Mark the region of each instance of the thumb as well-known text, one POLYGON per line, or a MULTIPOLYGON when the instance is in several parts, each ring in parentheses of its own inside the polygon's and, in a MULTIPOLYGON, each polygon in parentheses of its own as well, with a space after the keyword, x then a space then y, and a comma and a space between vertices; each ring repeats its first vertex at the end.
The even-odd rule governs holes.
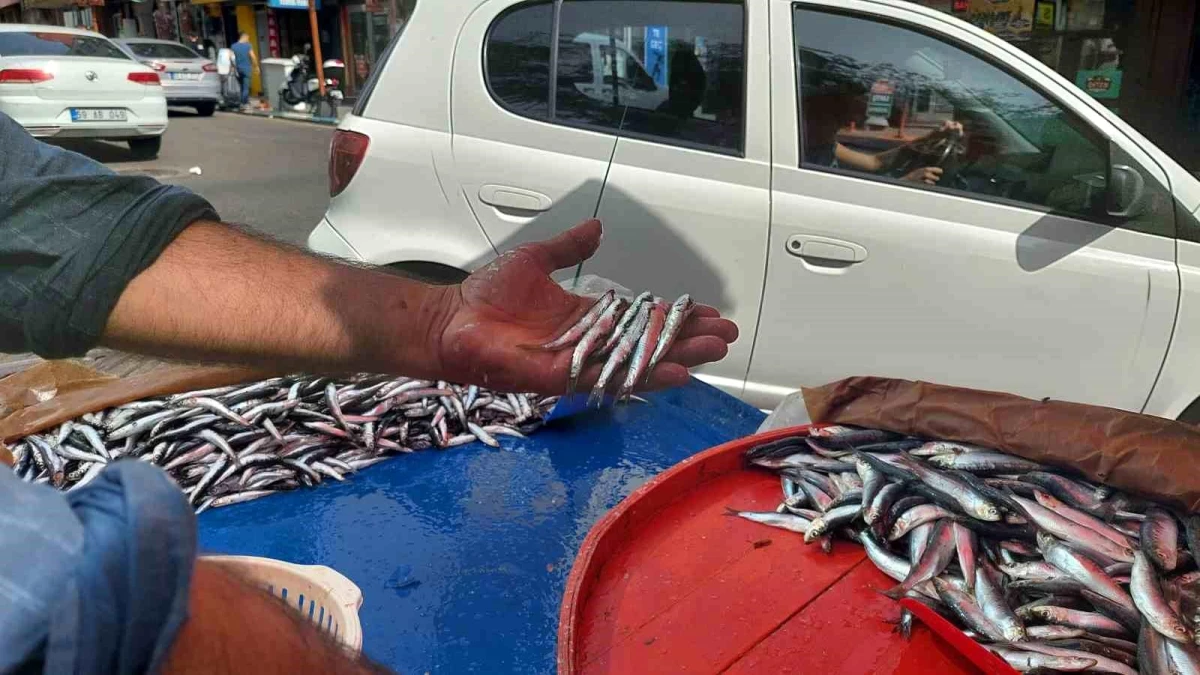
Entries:
POLYGON ((599 247, 603 229, 599 220, 589 219, 548 240, 529 244, 523 247, 543 273, 548 274, 556 270, 574 266, 591 257, 599 247))

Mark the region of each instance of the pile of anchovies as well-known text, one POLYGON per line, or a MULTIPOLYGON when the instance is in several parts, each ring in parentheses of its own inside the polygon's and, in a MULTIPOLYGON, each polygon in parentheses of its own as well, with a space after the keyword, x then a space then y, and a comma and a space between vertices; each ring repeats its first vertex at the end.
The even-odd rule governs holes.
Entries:
POLYGON ((26 436, 12 448, 17 474, 26 480, 70 490, 89 483, 109 462, 130 456, 165 468, 199 512, 317 483, 328 477, 341 482, 347 475, 399 454, 430 448, 444 449, 478 441, 498 448, 497 435, 520 437, 537 429, 558 399, 531 394, 502 394, 475 387, 389 376, 362 375, 345 380, 299 375, 137 401, 84 415, 41 434, 26 436))
MULTIPOLYGON (((754 447, 745 454, 749 464, 776 472, 781 478, 784 500, 774 512, 730 511, 731 515, 802 534, 806 543, 819 542, 828 550, 835 535, 862 543, 870 560, 899 584, 885 593, 893 598, 908 597, 927 605, 1021 672, 1048 671, 1162 674, 1200 674, 1200 570, 1200 516, 1178 513, 1055 468, 985 448, 958 443, 905 437, 879 430, 829 426, 754 447)), ((898 628, 907 637, 914 617, 904 610, 898 628)))
POLYGON ((599 405, 613 376, 628 362, 626 375, 616 394, 617 399, 630 397, 634 388, 642 382, 666 354, 696 305, 686 293, 669 306, 647 291, 628 302, 609 290, 599 298, 579 320, 558 336, 536 348, 547 350, 573 348, 569 374, 569 392, 574 392, 585 366, 589 361, 607 355, 598 380, 589 396, 587 406, 599 405))

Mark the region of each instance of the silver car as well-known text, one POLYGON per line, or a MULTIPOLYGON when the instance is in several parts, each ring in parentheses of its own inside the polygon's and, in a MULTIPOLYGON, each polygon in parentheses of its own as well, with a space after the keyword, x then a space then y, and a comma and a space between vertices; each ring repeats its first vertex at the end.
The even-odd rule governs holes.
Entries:
POLYGON ((178 42, 157 39, 129 38, 115 41, 136 59, 149 66, 159 73, 168 105, 194 107, 200 116, 212 116, 220 98, 220 81, 215 63, 178 42))

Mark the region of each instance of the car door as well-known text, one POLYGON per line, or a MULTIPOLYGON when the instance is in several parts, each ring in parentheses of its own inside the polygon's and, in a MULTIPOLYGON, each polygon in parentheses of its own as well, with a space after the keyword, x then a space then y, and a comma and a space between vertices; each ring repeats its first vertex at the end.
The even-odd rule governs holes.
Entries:
POLYGON ((607 70, 601 96, 577 96, 560 104, 595 122, 615 121, 610 132, 619 138, 599 205, 599 216, 606 226, 605 244, 583 270, 671 299, 688 292, 698 301, 715 306, 741 326, 741 336, 724 360, 699 369, 702 378, 734 394, 742 392, 761 297, 769 217, 768 39, 765 1, 712 2, 695 0, 564 0, 558 31, 564 41, 581 35, 605 48, 596 66, 607 70))
POLYGON ((861 374, 900 377, 1141 410, 1154 384, 1171 334, 1179 291, 1168 184, 1163 171, 1073 88, 1006 43, 935 12, 894 4, 815 0, 803 3, 773 2, 773 205, 766 290, 746 391, 752 399, 771 400, 792 389, 861 374))
MULTIPOLYGON (((569 110, 559 111, 551 82, 557 81, 562 91, 578 73, 565 65, 556 72, 552 59, 560 50, 552 44, 553 30, 560 5, 549 1, 515 3, 510 0, 486 2, 468 18, 457 41, 452 86, 452 149, 456 182, 494 248, 500 252, 524 242, 548 238, 594 215, 615 141, 612 135, 574 125, 569 110)), ((561 44, 563 53, 588 46, 561 44)), ((590 58, 579 62, 578 67, 590 66, 590 58)))

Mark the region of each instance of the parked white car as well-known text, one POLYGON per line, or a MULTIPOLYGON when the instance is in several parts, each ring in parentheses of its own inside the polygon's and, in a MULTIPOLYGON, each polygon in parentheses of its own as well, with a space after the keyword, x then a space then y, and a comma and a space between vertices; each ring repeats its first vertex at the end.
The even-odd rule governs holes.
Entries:
POLYGON ((135 61, 110 40, 91 31, 38 25, 0 24, 0 109, 37 137, 115 139, 127 141, 134 157, 149 160, 157 155, 168 123, 166 104, 159 76, 154 70, 135 61))
POLYGON ((127 38, 114 41, 138 61, 150 67, 160 75, 164 92, 168 105, 193 107, 199 116, 206 117, 212 116, 221 98, 221 81, 214 62, 178 42, 145 38, 127 38))
POLYGON ((455 278, 524 241, 546 238, 596 213, 606 223, 605 245, 583 270, 670 298, 685 291, 718 307, 742 327, 727 359, 702 370, 702 378, 763 407, 796 389, 860 373, 920 379, 1200 420, 1200 182, 1118 117, 1020 49, 954 18, 902 0, 565 1, 458 0, 420 3, 332 143, 330 210, 308 239, 311 248, 335 255, 455 278), (595 82, 596 58, 564 59, 582 33, 607 35, 619 49, 637 55, 663 95, 654 106, 622 99, 622 86, 592 97, 575 85, 595 82))

